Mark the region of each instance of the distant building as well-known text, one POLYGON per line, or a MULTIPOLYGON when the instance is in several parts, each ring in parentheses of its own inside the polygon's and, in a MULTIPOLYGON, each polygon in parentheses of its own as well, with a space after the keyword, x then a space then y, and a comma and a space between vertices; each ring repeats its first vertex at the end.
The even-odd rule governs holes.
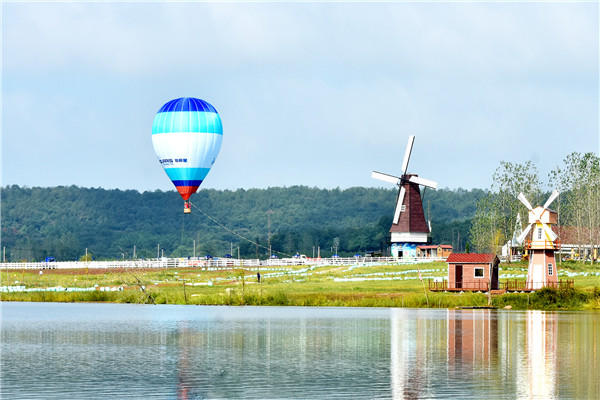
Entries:
POLYGON ((499 290, 499 267, 500 261, 496 254, 460 253, 453 253, 447 258, 448 268, 448 281, 447 290, 463 290, 478 291, 499 290))
POLYGON ((453 247, 450 245, 418 245, 416 248, 417 257, 428 258, 447 258, 451 253, 452 255, 453 247))

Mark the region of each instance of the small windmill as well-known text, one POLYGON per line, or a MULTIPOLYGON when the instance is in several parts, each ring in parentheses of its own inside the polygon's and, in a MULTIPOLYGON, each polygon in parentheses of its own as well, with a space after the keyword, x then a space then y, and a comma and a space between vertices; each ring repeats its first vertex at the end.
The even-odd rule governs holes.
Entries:
POLYGON ((517 213, 517 219, 516 217, 515 227, 512 236, 502 248, 502 255, 506 257, 512 257, 514 253, 514 249, 521 247, 521 243, 518 239, 521 234, 522 234, 523 230, 522 221, 519 213, 517 213))
POLYGON ((519 240, 518 239, 522 233, 523 231, 522 221, 520 215, 520 213, 517 213, 517 216, 515 224, 515 229, 513 233, 513 238, 512 236, 511 243, 512 247, 514 247, 520 244, 519 240))
POLYGON ((533 208, 522 192, 518 195, 518 199, 526 206, 529 211, 529 224, 517 239, 519 243, 523 242, 533 228, 532 239, 525 244, 525 248, 530 252, 529 264, 527 278, 527 289, 537 289, 547 286, 556 286, 558 282, 555 255, 555 251, 560 245, 557 241, 558 236, 549 226, 557 224, 557 218, 558 214, 554 211, 548 208, 553 201, 558 197, 559 192, 555 189, 544 205, 533 208))
POLYGON ((386 182, 396 184, 399 188, 394 215, 392 227, 390 229, 391 234, 392 250, 393 255, 398 257, 401 253, 409 252, 409 255, 416 255, 416 245, 419 243, 427 243, 429 238, 430 229, 429 225, 425 219, 419 185, 431 188, 436 189, 437 183, 433 181, 418 177, 416 174, 408 174, 407 169, 411 154, 415 136, 411 134, 408 141, 401 169, 402 175, 399 177, 375 171, 372 172, 372 178, 386 182))

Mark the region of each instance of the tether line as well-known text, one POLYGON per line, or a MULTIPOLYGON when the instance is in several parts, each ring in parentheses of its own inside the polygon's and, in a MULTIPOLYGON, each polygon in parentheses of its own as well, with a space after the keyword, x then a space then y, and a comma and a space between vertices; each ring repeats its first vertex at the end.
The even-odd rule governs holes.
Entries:
POLYGON ((230 229, 224 225, 220 223, 212 217, 199 208, 194 204, 190 202, 192 206, 206 217, 219 226, 230 233, 259 247, 271 252, 280 254, 285 256, 292 257, 288 254, 283 252, 273 250, 240 234, 230 229))
POLYGON ((184 242, 185 220, 185 214, 186 213, 182 214, 182 225, 181 240, 180 242, 183 247, 184 242))

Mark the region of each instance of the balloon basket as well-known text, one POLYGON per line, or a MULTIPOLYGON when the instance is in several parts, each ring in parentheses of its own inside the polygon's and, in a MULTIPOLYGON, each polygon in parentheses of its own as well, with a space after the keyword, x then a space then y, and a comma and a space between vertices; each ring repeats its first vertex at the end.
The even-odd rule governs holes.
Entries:
POLYGON ((191 213, 191 209, 189 201, 185 201, 184 206, 184 214, 189 214, 191 213))

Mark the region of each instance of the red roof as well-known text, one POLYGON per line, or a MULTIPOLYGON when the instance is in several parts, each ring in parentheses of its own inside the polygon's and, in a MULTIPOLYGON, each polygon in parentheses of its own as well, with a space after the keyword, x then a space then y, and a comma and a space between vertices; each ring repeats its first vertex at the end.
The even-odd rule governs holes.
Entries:
POLYGON ((452 253, 446 260, 447 263, 492 263, 497 254, 495 254, 464 253, 452 253))

